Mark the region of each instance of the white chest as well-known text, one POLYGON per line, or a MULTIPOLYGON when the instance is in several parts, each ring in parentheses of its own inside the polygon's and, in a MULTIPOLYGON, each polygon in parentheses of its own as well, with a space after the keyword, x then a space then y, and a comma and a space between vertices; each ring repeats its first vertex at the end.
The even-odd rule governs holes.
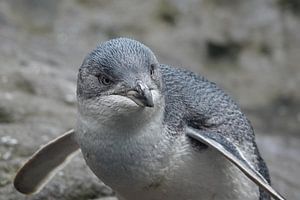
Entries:
POLYGON ((258 188, 241 173, 237 168, 232 165, 216 152, 210 149, 205 150, 198 152, 191 148, 185 136, 175 141, 168 137, 168 134, 163 133, 164 129, 158 129, 158 127, 150 124, 137 132, 118 129, 118 132, 114 129, 102 126, 99 132, 91 132, 88 127, 81 127, 83 133, 81 139, 81 148, 88 165, 98 177, 122 196, 126 199, 131 200, 139 199, 148 200, 177 200, 188 199, 192 200, 205 199, 245 199, 258 200, 258 188))
POLYGON ((138 182, 151 182, 154 177, 164 173, 165 168, 168 166, 168 159, 172 150, 172 146, 167 138, 163 136, 161 127, 156 124, 150 124, 137 129, 115 128, 106 126, 92 127, 90 123, 89 127, 84 126, 80 126, 80 130, 83 134, 78 135, 78 138, 82 151, 87 162, 90 167, 98 177, 110 186, 117 184, 119 186, 132 184, 132 185, 138 182), (91 131, 93 130, 100 130, 98 131, 91 131))

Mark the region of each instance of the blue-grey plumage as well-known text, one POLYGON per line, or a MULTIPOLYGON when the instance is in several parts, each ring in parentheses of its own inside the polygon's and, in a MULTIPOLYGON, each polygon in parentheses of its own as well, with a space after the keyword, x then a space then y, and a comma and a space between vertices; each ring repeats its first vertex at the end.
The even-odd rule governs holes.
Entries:
MULTIPOLYGON (((190 126, 204 131, 216 133, 216 137, 219 134, 238 147, 246 158, 251 164, 267 181, 270 185, 270 179, 267 167, 258 150, 255 140, 253 129, 249 121, 232 98, 222 90, 214 83, 209 81, 201 76, 185 70, 175 68, 165 65, 161 65, 161 69, 165 88, 164 91, 166 99, 165 123, 172 122, 167 126, 174 127, 174 124, 178 124, 178 127, 190 126), (176 108, 176 114, 173 113, 176 108), (179 124, 183 122, 183 126, 179 124)), ((270 195, 260 188, 260 199, 270 199, 270 195)), ((234 151, 232 147, 230 151, 234 151)))
POLYGON ((267 167, 260 155, 255 142, 255 137, 250 123, 234 101, 213 83, 201 76, 185 70, 160 64, 151 50, 144 45, 134 40, 123 38, 118 38, 101 44, 85 58, 78 74, 77 94, 78 104, 78 117, 76 129, 68 132, 46 144, 31 157, 18 172, 14 181, 15 188, 20 192, 26 194, 39 192, 53 176, 74 154, 80 148, 88 165, 99 178, 114 189, 118 195, 127 200, 180 200, 184 199, 193 200, 204 199, 227 200, 239 199, 248 200, 268 200, 272 197, 277 200, 285 199, 270 186, 270 180, 267 167))
MULTIPOLYGON (((79 144, 87 163, 95 174, 118 193, 126 199, 210 199, 271 199, 267 191, 274 190, 269 186, 270 180, 267 167, 260 155, 256 145, 254 133, 250 123, 233 100, 213 83, 201 76, 185 70, 160 64, 150 49, 137 41, 125 38, 118 38, 101 44, 86 57, 79 71, 77 92, 78 100, 78 121, 76 131, 76 139, 79 144), (258 188, 246 175, 256 183, 265 187, 258 188)), ((274 191, 273 198, 278 194, 274 191)))

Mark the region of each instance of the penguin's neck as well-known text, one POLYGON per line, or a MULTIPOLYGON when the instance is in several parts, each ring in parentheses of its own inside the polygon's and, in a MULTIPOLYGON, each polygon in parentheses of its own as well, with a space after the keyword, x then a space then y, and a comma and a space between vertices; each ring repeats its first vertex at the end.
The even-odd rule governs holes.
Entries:
POLYGON ((100 135, 106 135, 108 134, 113 137, 118 137, 124 139, 132 137, 139 136, 151 133, 151 136, 155 137, 162 132, 163 128, 163 110, 158 110, 154 113, 144 111, 140 111, 144 113, 136 113, 122 116, 114 117, 112 119, 104 121, 105 120, 98 121, 91 125, 90 123, 89 127, 93 129, 91 132, 95 132, 100 135))
POLYGON ((89 112, 90 109, 83 108, 85 109, 79 109, 77 128, 77 141, 83 145, 95 143, 106 146, 106 144, 114 144, 121 143, 118 145, 126 145, 126 141, 130 145, 143 145, 143 143, 153 145, 163 138, 164 126, 163 119, 164 121, 164 102, 157 104, 152 108, 147 107, 138 109, 134 111, 123 112, 118 114, 110 112, 111 107, 106 107, 102 106, 98 113, 100 114, 95 114, 96 112, 94 109, 89 112))

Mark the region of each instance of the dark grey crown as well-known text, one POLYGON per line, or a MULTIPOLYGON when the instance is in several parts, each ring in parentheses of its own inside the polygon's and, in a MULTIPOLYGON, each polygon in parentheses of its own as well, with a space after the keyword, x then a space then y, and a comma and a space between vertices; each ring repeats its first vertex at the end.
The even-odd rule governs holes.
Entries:
MULTIPOLYGON (((89 65, 94 64, 100 65, 108 67, 113 67, 118 66, 119 69, 126 70, 131 70, 135 68, 139 68, 139 71, 141 66, 147 67, 152 64, 158 64, 157 60, 154 54, 148 47, 141 43, 137 41, 131 39, 125 38, 116 38, 118 39, 113 39, 106 42, 102 43, 93 51, 88 55, 85 61, 89 63, 89 65)), ((117 68, 112 69, 116 70, 117 68)))

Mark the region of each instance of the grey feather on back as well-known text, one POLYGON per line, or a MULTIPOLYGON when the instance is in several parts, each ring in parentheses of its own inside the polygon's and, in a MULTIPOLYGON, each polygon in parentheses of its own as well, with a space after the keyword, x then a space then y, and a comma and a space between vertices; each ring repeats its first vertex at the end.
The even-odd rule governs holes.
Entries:
MULTIPOLYGON (((230 141, 239 147, 240 150, 242 151, 246 158, 265 179, 270 182, 268 170, 260 155, 255 142, 255 138, 252 126, 244 114, 240 110, 238 105, 234 102, 230 96, 225 93, 214 83, 209 81, 203 77, 183 69, 175 68, 165 65, 161 65, 160 70, 161 70, 164 86, 164 91, 166 104, 165 113, 165 122, 170 123, 170 127, 176 126, 177 129, 182 129, 184 124, 186 124, 192 127, 203 130, 211 130, 226 137, 230 141)), ((270 199, 270 195, 261 190, 260 191, 260 198, 265 200, 270 199)))

